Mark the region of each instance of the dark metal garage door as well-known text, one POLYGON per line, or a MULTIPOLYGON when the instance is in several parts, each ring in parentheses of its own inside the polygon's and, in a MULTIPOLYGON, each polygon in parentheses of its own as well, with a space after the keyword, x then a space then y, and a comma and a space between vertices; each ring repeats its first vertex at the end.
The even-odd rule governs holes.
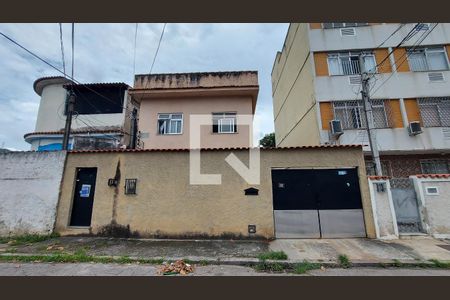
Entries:
POLYGON ((275 233, 277 238, 309 238, 358 237, 366 237, 357 169, 348 169, 272 169, 274 215, 275 221, 275 233))

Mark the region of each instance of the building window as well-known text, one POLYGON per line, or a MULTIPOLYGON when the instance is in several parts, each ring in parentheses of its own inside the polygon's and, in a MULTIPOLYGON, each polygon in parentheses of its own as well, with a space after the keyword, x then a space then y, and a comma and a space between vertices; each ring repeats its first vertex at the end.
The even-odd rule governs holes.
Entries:
POLYGON ((182 133, 183 121, 183 115, 180 113, 176 113, 172 114, 158 114, 158 134, 163 135, 176 134, 180 134, 182 133))
MULTIPOLYGON (((337 101, 333 102, 334 112, 334 118, 341 121, 343 129, 361 129, 366 128, 366 122, 364 112, 363 102, 360 99, 355 101, 337 101)), ((371 102, 375 128, 386 128, 391 127, 390 123, 390 112, 389 105, 386 105, 387 100, 372 99, 371 102)))
POLYGON ((136 194, 137 180, 138 179, 125 179, 125 194, 128 195, 132 195, 136 194))
POLYGON ((426 47, 422 48, 417 48, 413 50, 412 49, 408 50, 408 58, 409 64, 411 71, 429 71, 448 70, 449 68, 448 60, 445 49, 444 47, 426 47))
POLYGON ((225 112, 223 113, 213 113, 213 133, 236 133, 237 131, 236 113, 229 112, 225 112))
MULTIPOLYGON (((359 58, 360 52, 342 52, 338 53, 332 53, 328 54, 328 66, 330 75, 351 75, 360 74, 360 67, 359 58)), ((376 73, 376 63, 375 56, 371 53, 364 53, 365 70, 370 73, 376 73)))
POLYGON ((450 161, 449 160, 441 159, 429 159, 425 160, 420 161, 422 173, 425 174, 446 174, 450 173, 450 164, 449 166, 450 161))
POLYGON ((450 97, 446 97, 444 98, 419 98, 418 100, 421 118, 423 123, 423 127, 446 127, 450 126, 450 97))
POLYGON ((323 23, 323 28, 327 29, 338 28, 353 27, 366 26, 369 24, 367 23, 323 23))

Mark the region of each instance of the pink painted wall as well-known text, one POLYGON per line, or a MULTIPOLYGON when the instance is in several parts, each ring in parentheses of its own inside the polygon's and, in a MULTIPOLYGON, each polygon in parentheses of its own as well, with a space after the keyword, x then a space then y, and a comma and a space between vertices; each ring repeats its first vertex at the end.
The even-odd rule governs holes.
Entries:
MULTIPOLYGON (((228 96, 224 97, 212 96, 197 97, 184 97, 157 99, 142 99, 140 108, 139 119, 139 130, 143 133, 149 133, 149 137, 142 139, 145 149, 181 149, 190 147, 189 136, 190 125, 189 118, 190 114, 208 114, 212 117, 212 113, 221 112, 235 112, 238 114, 252 114, 252 96, 228 96), (183 125, 182 134, 178 135, 159 135, 157 132, 157 121, 158 113, 183 113, 183 125)), ((201 132, 201 148, 208 148, 231 147, 249 147, 249 127, 238 124, 237 133, 227 134, 212 133, 212 126, 203 126, 201 132)))

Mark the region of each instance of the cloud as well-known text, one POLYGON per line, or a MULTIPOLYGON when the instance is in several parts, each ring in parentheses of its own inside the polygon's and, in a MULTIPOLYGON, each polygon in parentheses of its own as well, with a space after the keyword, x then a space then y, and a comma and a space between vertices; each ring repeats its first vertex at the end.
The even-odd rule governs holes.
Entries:
MULTIPOLYGON (((168 23, 154 68, 152 73, 211 71, 253 70, 259 71, 260 90, 256 112, 263 133, 273 132, 273 125, 270 75, 276 52, 281 49, 288 26, 287 24, 194 24, 168 23)), ((33 92, 32 84, 38 77, 60 75, 54 70, 0 36, 0 90, 0 144, 4 143, 5 147, 28 150, 29 146, 23 139, 23 135, 34 130, 40 97, 33 92)), ((82 82, 125 82, 132 86, 135 24, 75 24, 75 78, 82 82)), ((42 57, 62 70, 62 59, 59 36, 59 24, 0 24, 0 30, 18 42, 42 57)), ((163 24, 139 24, 136 54, 136 74, 148 73, 157 47, 163 24)), ((66 71, 71 72, 71 24, 63 24, 63 29, 66 71)))

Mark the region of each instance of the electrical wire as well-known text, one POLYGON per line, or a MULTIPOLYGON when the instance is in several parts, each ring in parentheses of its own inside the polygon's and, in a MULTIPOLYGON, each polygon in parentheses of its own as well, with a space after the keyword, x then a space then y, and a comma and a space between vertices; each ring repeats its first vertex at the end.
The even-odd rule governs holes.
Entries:
MULTIPOLYGON (((428 36, 437 26, 440 23, 436 23, 432 28, 427 31, 424 32, 413 45, 413 47, 408 51, 407 51, 395 61, 396 68, 398 69, 407 59, 412 51, 416 49, 428 36), (404 58, 398 65, 397 63, 403 58, 404 58)), ((393 71, 388 78, 382 82, 372 94, 373 95, 389 80, 391 79, 394 73, 393 71)), ((374 85, 372 89, 375 87, 374 85)))
MULTIPOLYGON (((159 52, 160 47, 165 31, 165 30, 167 23, 164 23, 163 29, 162 29, 158 44, 157 48, 154 55, 150 70, 148 74, 149 75, 151 75, 157 56, 159 52)), ((147 89, 148 85, 150 81, 151 80, 147 80, 147 81, 143 89, 147 89)), ((144 90, 143 94, 147 93, 144 90)), ((141 98, 142 100, 142 97, 141 98)))
POLYGON ((60 37, 60 43, 62 58, 62 62, 64 76, 66 73, 65 60, 64 49, 63 38, 62 23, 59 23, 60 37))
MULTIPOLYGON (((79 81, 72 76, 66 74, 58 68, 44 59, 39 56, 16 41, 2 32, 0 30, 0 35, 7 39, 9 41, 28 53, 37 59, 50 67, 60 73, 64 75, 75 83, 79 85, 84 87, 94 93, 106 100, 116 105, 117 105, 117 103, 96 91, 88 86, 88 84, 84 84, 79 81)), ((120 107, 130 112, 132 112, 130 109, 123 106, 120 107)))
POLYGON ((72 61, 71 76, 73 79, 74 75, 74 23, 72 23, 72 61))
POLYGON ((139 23, 136 23, 135 29, 134 42, 134 47, 133 64, 133 80, 136 73, 136 54, 137 42, 138 26, 139 23))

